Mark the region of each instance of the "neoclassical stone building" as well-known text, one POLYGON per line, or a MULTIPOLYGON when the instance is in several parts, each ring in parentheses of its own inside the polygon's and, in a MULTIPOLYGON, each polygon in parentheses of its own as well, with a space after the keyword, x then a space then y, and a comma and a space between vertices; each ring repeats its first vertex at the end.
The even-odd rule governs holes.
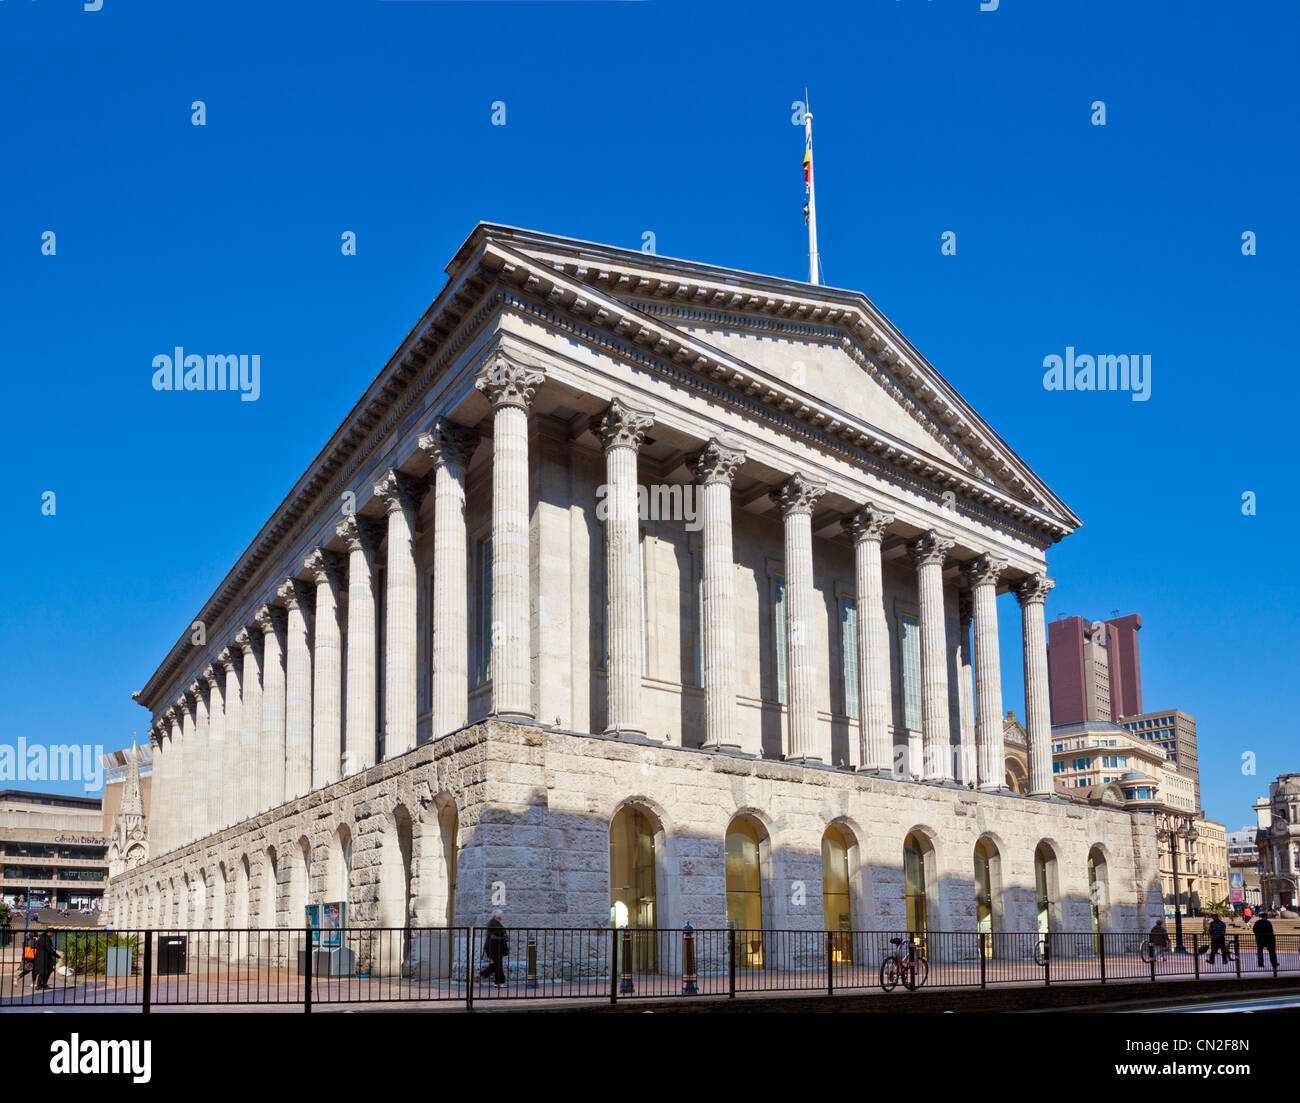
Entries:
POLYGON ((1157 846, 1148 819, 1053 798, 1044 604, 1052 587, 1045 555, 1079 520, 863 295, 484 224, 450 261, 448 283, 136 696, 153 717, 154 789, 150 861, 112 879, 109 912, 120 925, 302 926, 305 905, 346 900, 350 925, 471 925, 503 901, 511 926, 657 926, 970 930, 1145 928, 1159 909, 1157 846), (998 617, 1020 619, 1027 702, 1024 793, 1007 789, 998 617))

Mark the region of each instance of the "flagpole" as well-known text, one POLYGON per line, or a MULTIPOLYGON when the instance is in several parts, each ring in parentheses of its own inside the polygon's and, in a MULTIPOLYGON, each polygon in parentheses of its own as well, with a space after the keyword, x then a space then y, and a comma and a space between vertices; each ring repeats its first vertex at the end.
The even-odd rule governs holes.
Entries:
POLYGON ((820 283, 819 274, 820 266, 817 239, 815 196, 814 169, 812 154, 812 112, 805 111, 806 147, 809 152, 808 183, 808 219, 809 241, 809 283, 816 286, 820 283))

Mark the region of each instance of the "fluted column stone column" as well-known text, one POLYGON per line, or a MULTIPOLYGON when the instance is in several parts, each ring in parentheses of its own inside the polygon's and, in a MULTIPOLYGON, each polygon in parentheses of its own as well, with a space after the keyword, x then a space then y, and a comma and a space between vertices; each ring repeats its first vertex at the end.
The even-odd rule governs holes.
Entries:
POLYGON ((377 637, 374 580, 374 554, 382 535, 382 527, 370 519, 351 514, 336 530, 348 547, 348 598, 346 644, 346 698, 344 728, 345 749, 342 757, 343 773, 348 774, 369 768, 378 761, 376 706, 377 637))
POLYGON ((182 843, 188 829, 186 810, 189 806, 188 777, 185 766, 183 703, 178 699, 177 703, 166 711, 165 715, 168 725, 170 786, 167 796, 167 826, 168 850, 174 849, 182 843))
POLYGON ((860 771, 886 774, 893 770, 893 749, 890 728, 892 720, 892 699, 890 678, 888 621, 885 609, 881 549, 884 534, 896 517, 891 513, 868 503, 841 523, 854 542, 855 562, 858 677, 859 681, 860 771))
POLYGON ((339 611, 339 593, 345 566, 341 557, 325 549, 317 549, 304 561, 304 567, 313 578, 315 585, 313 626, 312 677, 311 789, 318 789, 337 781, 341 775, 342 735, 342 644, 339 611))
POLYGON ((241 793, 249 782, 241 767, 242 727, 242 695, 240 671, 242 660, 234 649, 224 648, 218 654, 217 665, 223 673, 224 691, 224 754, 222 772, 221 803, 219 823, 227 827, 242 820, 241 793))
POLYGON ((285 609, 285 766, 284 799, 292 800, 310 791, 312 775, 312 685, 313 678, 309 618, 310 588, 295 578, 289 578, 282 583, 276 594, 285 609))
POLYGON ((1053 793, 1050 708, 1045 620, 1045 602, 1047 594, 1054 587, 1054 580, 1040 574, 1028 577, 1015 587, 1022 613, 1022 629, 1029 777, 1029 796, 1048 797, 1053 793))
POLYGON ((476 376, 475 385, 488 399, 493 409, 492 511, 492 596, 491 651, 492 715, 532 719, 529 530, 528 412, 538 386, 544 381, 544 373, 498 356, 476 376))
POLYGON ((824 762, 830 759, 829 747, 823 747, 818 737, 815 690, 816 678, 813 620, 815 613, 813 574, 811 517, 816 503, 826 491, 825 485, 797 472, 770 496, 779 507, 784 523, 784 556, 786 575, 786 632, 788 715, 787 760, 804 762, 824 762))
POLYGON ((1005 561, 985 554, 967 568, 974 601, 974 651, 976 707, 977 711, 976 734, 978 753, 978 787, 985 790, 1005 788, 1005 756, 1003 726, 1004 718, 1001 685, 996 596, 997 582, 1007 565, 1005 561))
POLYGON ((262 693, 262 718, 260 740, 260 756, 262 767, 261 812, 279 805, 285 801, 285 755, 286 691, 284 657, 285 635, 285 610, 266 604, 258 611, 256 622, 263 638, 262 693))
POLYGON ((414 551, 415 525, 419 504, 427 488, 426 483, 391 468, 374 487, 374 494, 385 503, 387 514, 387 541, 384 669, 385 675, 384 759, 388 760, 415 748, 417 715, 417 579, 414 551))
POLYGON ((637 463, 639 446, 654 420, 616 397, 597 426, 606 455, 605 544, 607 650, 608 654, 608 704, 606 732, 645 736, 647 731, 641 709, 641 690, 644 642, 641 619, 642 587, 637 463))
POLYGON ((263 807, 263 763, 261 751, 262 698, 261 633, 256 627, 244 627, 235 634, 234 641, 241 665, 241 692, 242 702, 238 757, 240 784, 236 792, 237 800, 236 821, 242 821, 259 813, 263 807))
POLYGON ((958 680, 959 725, 959 762, 954 772, 955 781, 973 785, 977 774, 976 729, 974 690, 974 669, 971 638, 974 603, 970 591, 962 590, 956 594, 958 619, 956 665, 958 680))
POLYGON ((445 418, 439 418, 430 433, 421 436, 418 444, 433 463, 434 525, 433 617, 432 634, 432 739, 458 729, 467 723, 469 678, 468 661, 467 548, 465 501, 466 468, 480 438, 445 418))
POLYGON ((210 763, 208 749, 209 719, 206 699, 201 682, 197 680, 189 686, 187 697, 192 726, 188 732, 192 753, 187 754, 187 763, 192 779, 191 790, 192 798, 190 842, 207 836, 211 829, 208 819, 208 798, 210 763))
POLYGON ((220 830, 225 824, 222 818, 222 790, 225 782, 226 730, 224 702, 224 680, 220 670, 214 663, 203 671, 202 678, 208 702, 209 722, 207 757, 207 821, 209 832, 220 830))
POLYGON ((931 530, 910 546, 918 568, 922 691, 922 713, 924 760, 923 776, 926 780, 952 781, 951 744, 946 634, 942 575, 944 561, 955 541, 931 530))
POLYGON ((756 728, 753 739, 744 740, 738 730, 737 713, 736 565, 734 551, 731 491, 736 471, 745 461, 745 452, 713 438, 691 464, 699 487, 699 512, 702 528, 702 669, 705 699, 705 735, 704 749, 741 750, 754 755, 761 754, 761 735, 756 728))
POLYGON ((167 776, 167 771, 170 764, 167 758, 167 727, 160 716, 150 729, 150 739, 153 745, 151 776, 150 803, 148 822, 150 837, 151 858, 165 853, 166 843, 165 804, 170 791, 170 782, 167 776))

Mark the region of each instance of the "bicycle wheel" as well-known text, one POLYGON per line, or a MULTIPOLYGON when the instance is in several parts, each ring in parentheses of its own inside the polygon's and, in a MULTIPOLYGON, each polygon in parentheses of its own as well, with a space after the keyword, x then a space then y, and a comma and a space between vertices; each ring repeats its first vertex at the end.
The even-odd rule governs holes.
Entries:
POLYGON ((1047 959, 1046 944, 1044 940, 1039 940, 1034 949, 1034 961, 1040 967, 1045 966, 1047 959))
POLYGON ((1156 955, 1156 949, 1150 941, 1142 943, 1140 950, 1140 957, 1144 964, 1150 964, 1154 959, 1156 955))
POLYGON ((885 992, 891 991, 898 985, 900 976, 900 965, 897 957, 891 956, 883 960, 880 969, 880 985, 885 992))
POLYGON ((909 990, 914 991, 924 985, 928 977, 928 964, 925 958, 919 956, 915 959, 913 969, 906 974, 905 982, 909 990))

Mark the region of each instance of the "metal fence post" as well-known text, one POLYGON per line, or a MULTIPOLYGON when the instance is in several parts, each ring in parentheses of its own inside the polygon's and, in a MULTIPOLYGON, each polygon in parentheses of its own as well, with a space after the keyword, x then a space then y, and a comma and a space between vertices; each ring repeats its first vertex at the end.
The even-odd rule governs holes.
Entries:
POLYGON ((617 927, 611 926, 610 953, 610 1004, 617 1004, 619 975, 618 962, 618 941, 619 931, 617 927))
POLYGON ((1195 936, 1193 936, 1193 952, 1194 974, 1196 979, 1200 979, 1200 948, 1196 943, 1195 936))
POLYGON ((825 955, 826 954, 827 988, 828 996, 833 995, 834 991, 833 971, 834 957, 834 934, 827 930, 826 935, 825 955))
POLYGON ((153 942, 153 931, 144 931, 144 943, 142 989, 142 1013, 149 1013, 151 1004, 152 966, 153 956, 152 950, 153 942))
POLYGON ((1100 952, 1100 979, 1102 984, 1106 983, 1106 945, 1105 940, 1106 936, 1104 932, 1099 932, 1100 952))
POLYGON ((728 927, 728 963, 729 985, 729 997, 734 999, 736 992, 736 933, 734 927, 728 927))
POLYGON ((1152 951, 1150 955, 1149 967, 1150 969, 1150 978, 1153 983, 1156 979, 1155 974, 1155 962, 1156 956, 1155 947, 1152 947, 1152 951))
POLYGON ((308 924, 304 929, 304 1013, 310 1014, 312 1010, 312 987, 313 967, 312 928, 308 924))
POLYGON ((466 932, 466 952, 465 956, 466 984, 466 999, 467 1011, 473 1011, 474 983, 475 975, 473 961, 473 949, 476 928, 472 926, 466 932))
POLYGON ((527 940, 527 964, 526 989, 538 989, 537 964, 537 939, 535 935, 530 935, 527 940))
POLYGON ((978 936, 979 948, 980 982, 980 988, 985 990, 987 983, 987 934, 981 931, 978 936))
POLYGON ((1240 934, 1234 934, 1234 955, 1236 976, 1240 980, 1241 974, 1240 934))
POLYGON ((1044 978, 1046 986, 1050 986, 1051 982, 1052 937, 1051 931, 1043 934, 1044 962, 1044 978))

